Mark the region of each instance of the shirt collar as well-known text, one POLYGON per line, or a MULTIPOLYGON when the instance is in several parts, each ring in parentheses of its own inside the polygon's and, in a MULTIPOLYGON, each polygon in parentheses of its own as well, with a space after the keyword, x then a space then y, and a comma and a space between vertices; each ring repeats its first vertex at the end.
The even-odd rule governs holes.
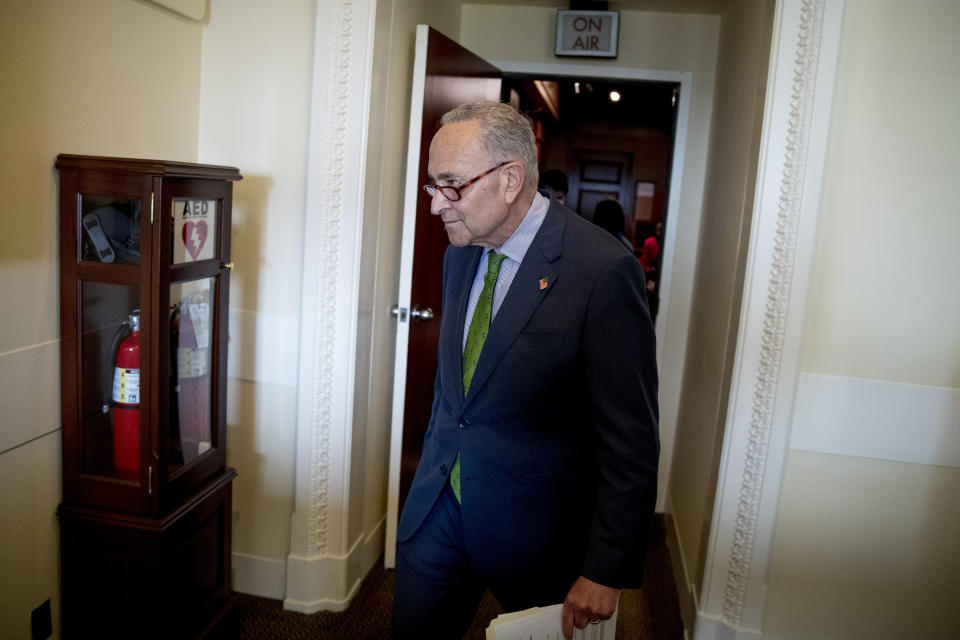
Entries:
POLYGON ((507 256, 507 258, 518 263, 522 261, 527 251, 532 243, 544 220, 550 203, 548 199, 536 192, 531 206, 516 230, 496 251, 507 256))

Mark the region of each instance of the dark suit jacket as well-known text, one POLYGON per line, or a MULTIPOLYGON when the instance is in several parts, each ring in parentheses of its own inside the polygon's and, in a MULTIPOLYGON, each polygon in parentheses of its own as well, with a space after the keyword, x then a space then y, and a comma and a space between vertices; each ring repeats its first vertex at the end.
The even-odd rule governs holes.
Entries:
POLYGON ((474 567, 490 580, 516 581, 551 572, 568 587, 579 574, 610 587, 629 588, 640 585, 647 538, 655 503, 659 442, 654 332, 647 308, 643 272, 637 260, 612 235, 553 202, 492 324, 468 393, 464 398, 461 366, 462 338, 468 297, 482 251, 481 247, 449 247, 444 259, 443 303, 435 397, 421 459, 399 523, 398 538, 401 542, 415 534, 443 488, 458 450, 462 461, 462 517, 466 550, 474 567))

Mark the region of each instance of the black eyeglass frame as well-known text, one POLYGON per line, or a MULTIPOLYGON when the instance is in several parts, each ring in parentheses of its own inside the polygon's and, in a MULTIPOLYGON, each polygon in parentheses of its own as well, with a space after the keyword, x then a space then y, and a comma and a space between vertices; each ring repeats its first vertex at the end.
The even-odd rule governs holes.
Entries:
POLYGON ((505 161, 480 174, 458 186, 447 185, 441 186, 434 183, 426 184, 422 186, 423 190, 432 198, 438 190, 447 200, 452 202, 459 201, 462 197, 461 192, 471 185, 500 168, 518 161, 505 161))

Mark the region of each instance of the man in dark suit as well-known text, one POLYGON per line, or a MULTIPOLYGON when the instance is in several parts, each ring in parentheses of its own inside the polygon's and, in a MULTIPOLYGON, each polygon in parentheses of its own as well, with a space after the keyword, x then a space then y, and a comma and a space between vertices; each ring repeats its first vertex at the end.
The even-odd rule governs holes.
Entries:
POLYGON ((563 602, 563 634, 613 615, 621 588, 639 587, 655 500, 659 443, 654 333, 646 304, 643 274, 638 262, 614 237, 537 192, 537 150, 530 122, 508 105, 476 102, 446 113, 430 148, 428 193, 452 243, 444 258, 443 305, 435 396, 421 460, 399 521, 393 628, 394 638, 460 638, 470 626, 483 592, 488 586, 507 611, 563 602))

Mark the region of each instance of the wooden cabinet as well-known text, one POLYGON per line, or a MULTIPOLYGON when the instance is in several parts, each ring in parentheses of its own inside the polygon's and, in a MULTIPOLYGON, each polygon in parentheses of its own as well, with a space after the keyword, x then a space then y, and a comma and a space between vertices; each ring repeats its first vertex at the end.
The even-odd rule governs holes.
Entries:
POLYGON ((63 502, 60 508, 64 637, 204 637, 223 630, 230 620, 230 526, 232 469, 226 467, 226 375, 232 181, 242 179, 236 168, 173 162, 61 155, 55 163, 60 172, 60 292, 63 502))

